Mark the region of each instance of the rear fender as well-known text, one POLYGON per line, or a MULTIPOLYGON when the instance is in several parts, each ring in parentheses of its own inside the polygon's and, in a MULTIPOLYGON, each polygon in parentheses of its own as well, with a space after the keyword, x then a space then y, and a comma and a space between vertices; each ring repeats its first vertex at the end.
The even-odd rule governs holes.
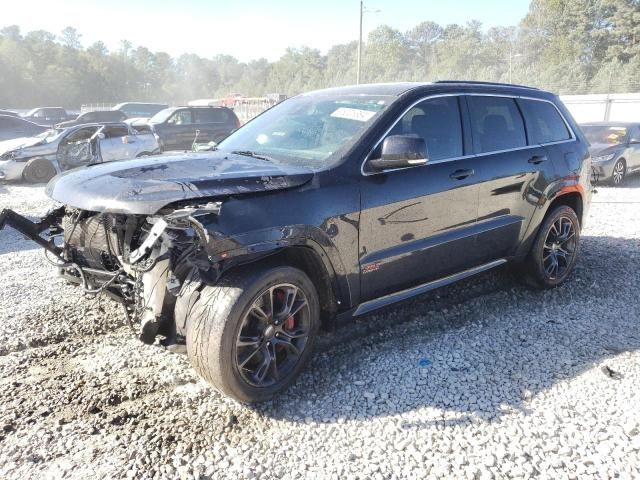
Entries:
POLYGON ((578 193, 582 201, 583 208, 583 212, 575 212, 579 215, 582 213, 582 218, 586 214, 585 201, 588 197, 588 193, 580 182, 580 177, 576 175, 571 175, 551 184, 540 198, 527 230, 519 247, 516 256, 520 258, 525 257, 529 252, 532 246, 540 226, 554 201, 565 195, 578 193))

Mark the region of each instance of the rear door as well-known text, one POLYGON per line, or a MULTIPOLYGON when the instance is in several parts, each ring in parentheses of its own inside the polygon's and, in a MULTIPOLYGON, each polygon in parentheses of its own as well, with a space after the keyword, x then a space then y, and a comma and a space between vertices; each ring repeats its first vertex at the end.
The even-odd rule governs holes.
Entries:
POLYGON ((136 137, 129 138, 129 130, 126 125, 107 125, 102 131, 106 138, 100 141, 100 149, 102 161, 104 162, 134 158, 137 150, 136 137))
POLYGON ((479 185, 478 224, 478 240, 476 252, 478 261, 485 262, 513 255, 539 202, 544 196, 546 187, 555 176, 553 164, 544 146, 532 138, 532 130, 526 128, 519 104, 515 98, 489 95, 468 95, 467 100, 479 185))
MULTIPOLYGON (((478 194, 472 158, 464 158, 462 118, 460 111, 460 96, 443 96, 426 99, 412 107, 399 120, 387 135, 417 135, 425 139, 429 160, 424 166, 373 173, 364 166, 361 183, 360 258, 362 300, 369 300, 442 277, 471 267, 470 263, 474 249, 478 194)), ((368 158, 379 157, 381 141, 368 158)))

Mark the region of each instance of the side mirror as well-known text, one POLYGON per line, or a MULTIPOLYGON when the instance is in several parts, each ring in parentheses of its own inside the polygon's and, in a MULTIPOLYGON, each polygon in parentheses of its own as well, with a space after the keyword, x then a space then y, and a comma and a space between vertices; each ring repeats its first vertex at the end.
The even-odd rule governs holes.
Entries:
POLYGON ((100 132, 96 134, 96 138, 99 140, 103 140, 107 137, 106 136, 104 133, 100 132))
POLYGON ((388 137, 383 141, 381 153, 381 157, 377 159, 371 159, 368 163, 372 168, 379 171, 389 169, 404 168, 423 165, 427 163, 427 155, 426 144, 423 138, 406 135, 394 135, 388 137))
POLYGON ((629 141, 629 144, 640 144, 640 138, 636 137, 632 137, 629 141))

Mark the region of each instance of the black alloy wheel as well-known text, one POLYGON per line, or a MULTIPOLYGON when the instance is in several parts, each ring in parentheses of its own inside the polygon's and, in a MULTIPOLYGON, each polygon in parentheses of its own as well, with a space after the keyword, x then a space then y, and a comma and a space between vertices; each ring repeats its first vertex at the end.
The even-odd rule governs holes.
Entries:
POLYGON ((262 292, 253 303, 243 320, 236 342, 236 365, 244 380, 249 384, 256 387, 270 386, 287 377, 299 362, 311 329, 309 303, 303 291, 293 284, 281 284, 270 287, 262 292))
POLYGON ((545 274, 549 280, 556 280, 565 276, 573 264, 577 250, 576 233, 572 220, 565 216, 560 216, 551 225, 548 231, 544 243, 543 252, 543 262, 545 274))

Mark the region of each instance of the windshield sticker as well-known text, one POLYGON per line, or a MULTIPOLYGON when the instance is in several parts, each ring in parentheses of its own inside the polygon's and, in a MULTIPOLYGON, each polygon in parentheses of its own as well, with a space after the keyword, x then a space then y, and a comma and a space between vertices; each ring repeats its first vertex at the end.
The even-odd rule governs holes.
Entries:
POLYGON ((340 118, 358 121, 365 122, 372 118, 377 112, 372 111, 345 107, 341 107, 336 110, 330 115, 331 117, 340 118))

